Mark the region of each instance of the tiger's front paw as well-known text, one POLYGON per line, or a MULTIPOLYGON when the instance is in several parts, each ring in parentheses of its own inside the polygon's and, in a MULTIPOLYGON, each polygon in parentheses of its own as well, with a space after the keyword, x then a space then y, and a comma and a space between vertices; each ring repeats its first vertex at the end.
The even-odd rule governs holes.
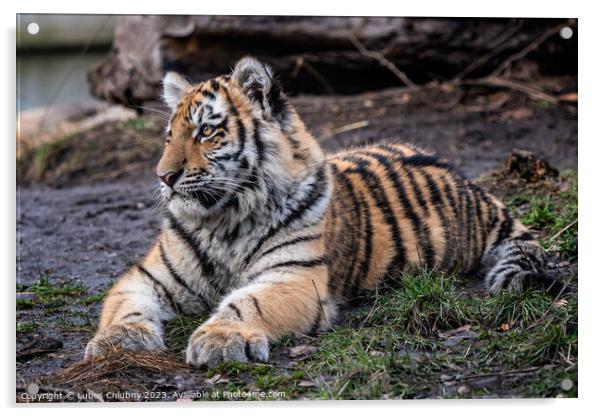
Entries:
POLYGON ((269 355, 269 344, 266 336, 260 331, 238 322, 230 321, 218 321, 202 325, 191 335, 186 352, 186 359, 187 363, 197 367, 212 367, 223 361, 230 361, 247 362, 252 361, 267 362, 269 355))
POLYGON ((84 356, 85 359, 99 356, 106 355, 110 352, 118 349, 130 351, 152 351, 164 349, 165 345, 161 335, 157 329, 150 324, 140 323, 130 323, 121 325, 113 325, 100 329, 87 345, 84 356))

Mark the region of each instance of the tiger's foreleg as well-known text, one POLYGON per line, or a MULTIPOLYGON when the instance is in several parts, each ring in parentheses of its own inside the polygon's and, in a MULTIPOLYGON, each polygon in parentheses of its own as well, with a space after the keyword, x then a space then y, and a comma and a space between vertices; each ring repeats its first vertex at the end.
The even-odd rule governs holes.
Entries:
POLYGON ((142 263, 131 268, 108 293, 104 303, 98 331, 88 344, 85 353, 86 358, 105 354, 116 349, 123 349, 131 351, 151 351, 163 349, 165 345, 163 339, 164 323, 176 316, 179 310, 173 295, 178 293, 159 254, 159 250, 156 245, 149 253, 142 263))
POLYGON ((257 277, 249 284, 233 292, 222 301, 213 315, 191 335, 186 354, 187 363, 197 366, 213 366, 222 361, 267 361, 269 354, 269 343, 291 333, 311 333, 325 326, 333 318, 335 307, 328 294, 327 265, 321 265, 310 268, 289 268, 268 272, 257 277))

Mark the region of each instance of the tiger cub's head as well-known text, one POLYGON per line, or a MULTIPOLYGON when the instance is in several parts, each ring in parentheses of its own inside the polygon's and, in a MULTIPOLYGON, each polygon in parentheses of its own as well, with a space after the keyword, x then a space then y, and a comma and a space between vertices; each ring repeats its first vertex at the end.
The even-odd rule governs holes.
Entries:
POLYGON ((169 210, 176 216, 193 220, 230 213, 239 217, 270 208, 276 198, 283 198, 291 188, 313 173, 324 159, 323 153, 287 100, 278 82, 274 79, 271 69, 251 57, 240 59, 231 74, 196 84, 190 83, 176 73, 168 73, 163 80, 163 99, 173 112, 167 128, 164 151, 156 170, 161 182, 161 192, 169 210))

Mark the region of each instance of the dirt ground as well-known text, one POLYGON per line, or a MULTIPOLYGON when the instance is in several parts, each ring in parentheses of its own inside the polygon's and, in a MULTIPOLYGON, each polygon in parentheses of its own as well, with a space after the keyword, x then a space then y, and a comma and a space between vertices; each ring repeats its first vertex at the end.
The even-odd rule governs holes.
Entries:
MULTIPOLYGON (((84 346, 93 333, 100 306, 100 296, 134 260, 144 254, 158 230, 159 220, 154 208, 156 185, 153 169, 161 151, 163 122, 161 113, 148 112, 132 122, 110 124, 67 138, 59 145, 23 156, 18 163, 19 183, 17 207, 17 284, 22 286, 21 302, 28 307, 17 308, 17 322, 23 324, 23 328, 17 327, 17 387, 22 389, 30 382, 50 375, 81 360, 84 346), (41 306, 26 288, 41 283, 49 286, 58 285, 65 291, 41 306)), ((553 104, 533 100, 519 92, 478 88, 456 88, 412 93, 397 89, 351 97, 295 97, 293 101, 312 132, 328 151, 384 140, 413 143, 436 152, 449 160, 467 177, 476 178, 497 169, 513 148, 529 149, 561 170, 577 168, 577 107, 573 102, 553 104)), ((207 375, 184 368, 178 375, 166 378, 157 374, 153 383, 162 381, 176 390, 206 383, 207 375)), ((284 350, 275 349, 274 357, 282 356, 284 350)))

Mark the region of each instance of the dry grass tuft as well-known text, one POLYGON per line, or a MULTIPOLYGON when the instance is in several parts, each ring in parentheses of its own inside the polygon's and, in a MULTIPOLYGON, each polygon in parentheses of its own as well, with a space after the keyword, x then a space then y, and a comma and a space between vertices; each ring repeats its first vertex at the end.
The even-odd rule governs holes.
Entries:
POLYGON ((172 374, 184 369, 191 369, 178 356, 168 353, 129 352, 116 350, 105 356, 81 361, 66 368, 53 377, 52 384, 57 385, 76 385, 81 386, 105 380, 127 379, 138 378, 144 375, 163 374, 172 374))

